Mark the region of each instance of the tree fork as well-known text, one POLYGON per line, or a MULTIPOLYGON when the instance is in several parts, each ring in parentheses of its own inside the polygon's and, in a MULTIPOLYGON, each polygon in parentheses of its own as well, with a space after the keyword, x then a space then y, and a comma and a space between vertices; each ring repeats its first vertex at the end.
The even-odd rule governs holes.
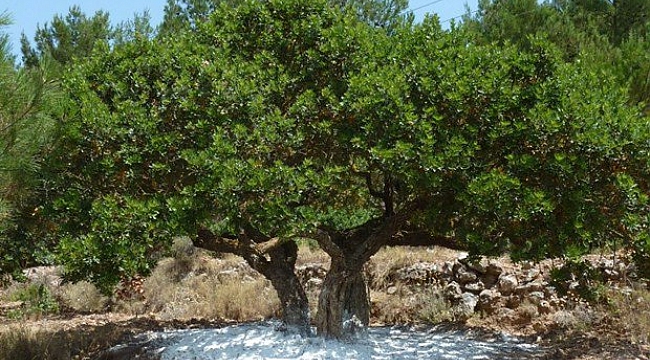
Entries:
POLYGON ((318 334, 330 338, 347 339, 353 336, 357 326, 365 327, 369 324, 370 312, 370 301, 363 266, 382 246, 386 245, 405 223, 414 210, 418 208, 419 202, 415 202, 393 216, 370 220, 361 226, 346 231, 336 232, 332 235, 333 231, 320 231, 310 237, 317 240, 322 249, 331 256, 331 265, 322 287, 319 299, 316 323, 318 334))

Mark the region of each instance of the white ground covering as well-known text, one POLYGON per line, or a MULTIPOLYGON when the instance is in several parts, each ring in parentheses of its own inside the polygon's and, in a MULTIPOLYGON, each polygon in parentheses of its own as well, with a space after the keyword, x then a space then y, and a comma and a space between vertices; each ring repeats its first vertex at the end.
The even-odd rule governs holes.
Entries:
POLYGON ((180 330, 148 334, 156 350, 165 360, 178 359, 248 359, 302 359, 306 360, 327 359, 464 359, 518 359, 525 358, 539 351, 536 346, 522 343, 510 338, 503 337, 491 341, 471 339, 461 332, 445 332, 434 328, 427 330, 416 330, 393 328, 371 328, 367 333, 354 342, 346 343, 325 340, 317 337, 307 337, 275 331, 275 323, 257 323, 231 326, 218 329, 198 330, 180 330))

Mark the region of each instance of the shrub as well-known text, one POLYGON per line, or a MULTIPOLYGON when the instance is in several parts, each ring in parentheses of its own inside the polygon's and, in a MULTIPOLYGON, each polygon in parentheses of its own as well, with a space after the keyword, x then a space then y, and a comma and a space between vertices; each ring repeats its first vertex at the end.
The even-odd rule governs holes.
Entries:
POLYGON ((76 311, 86 313, 100 312, 104 310, 107 304, 109 299, 101 293, 97 287, 91 283, 86 281, 82 281, 77 283, 63 285, 59 292, 62 302, 67 306, 76 311))
POLYGON ((11 300, 16 301, 22 301, 25 305, 20 309, 11 311, 9 315, 11 317, 36 317, 38 318, 44 315, 58 313, 60 308, 58 303, 48 287, 43 284, 28 284, 18 290, 10 296, 11 300))

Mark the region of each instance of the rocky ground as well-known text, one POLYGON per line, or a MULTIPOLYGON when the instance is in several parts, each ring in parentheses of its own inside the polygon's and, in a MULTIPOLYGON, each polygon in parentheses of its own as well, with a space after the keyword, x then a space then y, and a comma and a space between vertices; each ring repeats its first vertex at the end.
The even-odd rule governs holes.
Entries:
MULTIPOLYGON (((442 249, 401 248, 381 250, 366 267, 371 292, 373 325, 404 323, 445 323, 451 328, 469 329, 475 332, 505 333, 523 337, 548 349, 545 356, 550 359, 650 359, 650 300, 648 282, 636 277, 635 269, 622 254, 592 255, 569 267, 561 260, 548 260, 538 263, 514 263, 506 258, 471 260, 466 254, 442 249)), ((187 289, 166 295, 170 290, 162 289, 160 283, 180 287, 185 282, 193 281, 188 288, 217 279, 214 286, 228 287, 229 291, 272 292, 266 283, 239 259, 216 259, 204 254, 193 254, 188 258, 161 263, 160 268, 166 266, 165 271, 154 272, 151 278, 133 281, 123 286, 119 293, 130 306, 118 306, 115 298, 108 302, 112 309, 85 314, 62 308, 57 315, 16 318, 15 313, 27 305, 6 295, 11 289, 4 289, 5 296, 0 295, 0 334, 19 329, 27 334, 36 328, 39 334, 54 334, 69 342, 79 338, 77 347, 61 358, 93 358, 108 346, 122 342, 135 334, 145 331, 175 328, 200 328, 271 316, 275 310, 271 301, 267 313, 248 312, 232 302, 225 302, 219 307, 230 307, 231 313, 210 313, 198 311, 201 296, 189 294, 187 289), (195 308, 194 312, 177 312, 181 308, 195 308), (250 290, 242 289, 241 284, 252 284, 250 290), (165 276, 177 279, 165 281, 165 276)), ((304 249, 298 262, 297 271, 308 292, 311 304, 315 307, 318 291, 327 271, 327 257, 319 251, 304 249)), ((56 272, 47 268, 31 269, 27 274, 31 281, 60 287, 56 272)), ((234 298, 248 296, 239 292, 234 298)))

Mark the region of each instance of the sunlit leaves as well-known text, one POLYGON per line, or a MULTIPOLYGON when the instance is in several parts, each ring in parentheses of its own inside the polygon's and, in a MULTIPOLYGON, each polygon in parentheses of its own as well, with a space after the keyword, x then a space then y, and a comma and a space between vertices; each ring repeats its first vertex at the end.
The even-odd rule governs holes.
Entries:
MULTIPOLYGON (((624 90, 606 84, 609 75, 581 64, 564 64, 553 45, 531 38, 527 52, 512 46, 478 45, 463 28, 444 32, 434 18, 390 34, 327 8, 324 2, 288 1, 247 2, 236 8, 224 7, 190 32, 181 32, 173 39, 134 41, 97 56, 71 74, 67 84, 80 114, 72 123, 74 168, 67 175, 76 196, 63 196, 60 206, 71 235, 65 245, 78 252, 82 245, 111 244, 119 252, 133 251, 148 259, 174 235, 192 235, 198 225, 233 234, 250 225, 267 235, 285 237, 323 225, 345 230, 400 208, 416 198, 427 199, 427 205, 411 224, 445 236, 454 236, 474 252, 496 254, 508 252, 521 259, 560 255, 569 248, 581 250, 608 240, 621 224, 633 230, 637 242, 647 221, 648 136, 648 123, 626 104, 624 90), (128 250, 120 232, 127 233, 136 249, 128 250)), ((87 257, 71 257, 70 267, 95 273, 114 261, 106 251, 87 257)), ((120 263, 118 272, 143 271, 144 265, 120 263)))

